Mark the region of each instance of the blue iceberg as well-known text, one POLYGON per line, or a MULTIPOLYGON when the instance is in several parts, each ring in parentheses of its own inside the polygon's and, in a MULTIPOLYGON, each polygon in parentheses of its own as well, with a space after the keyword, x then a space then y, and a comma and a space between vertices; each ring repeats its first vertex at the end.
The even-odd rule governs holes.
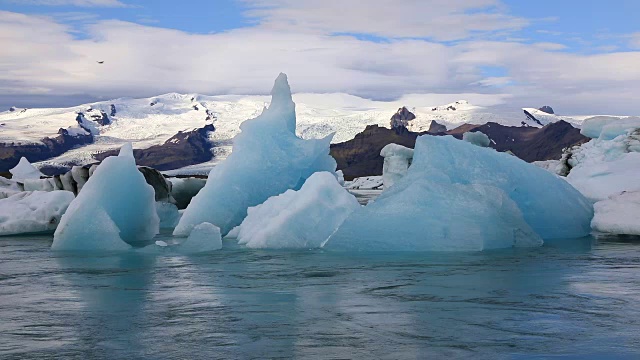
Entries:
POLYGON ((332 249, 359 250, 465 251, 512 247, 540 246, 543 239, 584 237, 590 233, 590 222, 593 216, 593 209, 589 201, 564 180, 544 170, 510 155, 455 139, 449 136, 440 137, 425 135, 417 139, 413 162, 406 176, 398 181, 372 204, 354 212, 329 240, 325 247, 332 249))
POLYGON ((152 186, 148 185, 144 177, 137 169, 131 145, 127 144, 122 147, 119 155, 106 158, 97 168, 82 190, 69 206, 54 234, 52 249, 56 250, 89 251, 118 251, 130 249, 130 244, 151 240, 159 231, 160 221, 156 212, 155 192, 152 186))
POLYGON ((204 222, 208 222, 219 227, 223 236, 243 221, 247 214, 247 209, 265 202, 269 197, 278 195, 290 189, 298 190, 312 174, 319 171, 335 172, 336 162, 329 154, 329 145, 333 135, 321 139, 303 140, 295 135, 296 124, 295 105, 292 100, 290 88, 285 74, 280 74, 276 80, 272 92, 272 102, 257 118, 248 120, 241 124, 241 133, 235 137, 232 154, 221 164, 212 169, 205 186, 191 201, 174 232, 175 236, 188 236, 195 226, 204 222))

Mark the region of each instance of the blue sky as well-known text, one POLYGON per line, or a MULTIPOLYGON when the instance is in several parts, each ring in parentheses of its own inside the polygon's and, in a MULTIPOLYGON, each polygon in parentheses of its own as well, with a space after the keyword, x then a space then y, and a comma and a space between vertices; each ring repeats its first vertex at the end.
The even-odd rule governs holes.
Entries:
MULTIPOLYGON (((605 47, 617 46, 621 50, 629 50, 628 42, 624 35, 640 31, 635 15, 640 14, 640 1, 632 0, 540 0, 534 1, 506 0, 502 2, 510 14, 532 20, 530 25, 512 35, 526 42, 534 42, 539 41, 560 43, 567 46, 567 51, 580 52, 606 52, 605 47)), ((0 0, 0 9, 28 14, 43 14, 59 18, 63 21, 76 24, 97 19, 115 19, 202 34, 219 32, 255 25, 255 19, 247 17, 245 13, 250 7, 241 0, 191 0, 185 1, 163 0, 122 0, 126 7, 81 6, 71 5, 47 6, 35 1, 29 5, 29 1, 12 0, 0 0)), ((372 41, 384 41, 386 38, 359 36, 372 41)))
POLYGON ((470 93, 491 94, 530 106, 552 101, 574 112, 608 108, 640 113, 640 106, 631 104, 639 91, 640 29, 633 17, 640 12, 640 1, 628 0, 593 1, 452 0, 325 0, 199 0, 185 1, 155 0, 0 0, 0 30, 7 34, 0 42, 3 49, 20 49, 0 56, 0 62, 8 65, 6 70, 0 70, 0 104, 62 104, 121 96, 151 96, 168 91, 249 94, 266 92, 278 71, 288 72, 295 90, 307 92, 345 92, 360 96, 380 99, 395 98, 411 93, 470 93), (96 59, 106 60, 105 66, 97 69, 92 66, 96 59), (33 58, 48 58, 45 64, 33 58))

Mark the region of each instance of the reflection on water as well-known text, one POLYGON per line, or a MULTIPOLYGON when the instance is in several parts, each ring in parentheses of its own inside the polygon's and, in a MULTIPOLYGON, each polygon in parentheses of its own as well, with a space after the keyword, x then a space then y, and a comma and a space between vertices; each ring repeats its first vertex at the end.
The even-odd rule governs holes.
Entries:
POLYGON ((0 238, 0 359, 48 358, 82 359, 147 358, 151 359, 276 358, 481 358, 586 358, 637 358, 640 354, 640 243, 589 239, 549 242, 542 248, 458 254, 445 253, 339 254, 322 251, 253 251, 226 242, 224 251, 198 256, 156 256, 132 252, 120 255, 88 256, 50 253, 50 239, 45 237, 0 238))

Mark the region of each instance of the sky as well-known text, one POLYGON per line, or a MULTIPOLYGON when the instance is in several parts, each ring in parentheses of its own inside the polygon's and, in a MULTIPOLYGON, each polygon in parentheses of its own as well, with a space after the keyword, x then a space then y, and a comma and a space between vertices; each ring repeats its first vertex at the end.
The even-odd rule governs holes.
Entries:
MULTIPOLYGON (((329 93, 340 92, 378 100, 392 100, 408 94, 449 94, 453 101, 458 94, 481 94, 487 103, 523 107, 550 105, 560 114, 601 114, 640 115, 640 28, 634 16, 640 12, 640 0, 552 0, 201 0, 0 0, 0 112, 9 106, 30 107, 60 107, 120 97, 149 97, 169 92, 215 94, 267 94, 279 72, 287 73, 294 92, 329 93)), ((406 104, 412 106, 428 106, 440 104, 406 104)))

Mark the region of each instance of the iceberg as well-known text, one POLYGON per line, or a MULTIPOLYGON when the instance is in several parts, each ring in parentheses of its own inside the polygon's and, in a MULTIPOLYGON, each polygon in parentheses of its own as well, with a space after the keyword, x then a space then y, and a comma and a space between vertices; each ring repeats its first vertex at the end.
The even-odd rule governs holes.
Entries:
POLYGON ((640 128, 640 117, 628 117, 624 118, 609 116, 596 116, 584 120, 581 127, 581 134, 591 138, 605 140, 611 140, 621 135, 625 134, 630 130, 636 128, 640 128))
POLYGON ((167 202, 157 201, 156 204, 156 211, 160 220, 160 225, 159 225, 161 229, 174 229, 177 225, 181 216, 181 214, 178 209, 176 205, 167 202))
POLYGON ((13 168, 8 171, 12 174, 12 179, 18 181, 29 179, 40 179, 40 177, 44 175, 24 157, 21 157, 19 163, 13 168))
POLYGON ((382 190, 384 185, 383 182, 383 176, 370 176, 366 177, 360 177, 356 178, 351 181, 346 181, 343 186, 348 189, 353 190, 382 190))
POLYGON ((351 251, 479 251, 500 248, 541 246, 542 240, 524 220, 515 202, 510 199, 504 191, 492 186, 454 184, 446 181, 446 175, 436 181, 429 179, 424 172, 414 170, 413 165, 408 175, 382 194, 376 201, 354 212, 327 242, 325 248, 330 250, 351 251))
POLYGON ((206 179, 192 178, 168 178, 167 180, 172 184, 171 189, 171 196, 174 198, 179 209, 185 209, 189 204, 194 196, 196 196, 206 183, 206 179))
POLYGON ((479 131, 475 131, 477 132, 465 132, 463 135, 462 139, 465 141, 478 146, 483 147, 489 147, 491 143, 491 141, 489 137, 485 134, 479 131))
POLYGON ((128 249, 130 244, 151 240, 159 231, 159 220, 156 210, 154 191, 136 167, 131 144, 123 145, 119 155, 106 158, 97 168, 93 174, 84 185, 83 190, 71 203, 54 234, 52 249, 56 250, 113 251, 128 249))
POLYGON ((1 176, 0 177, 0 199, 3 199, 9 197, 18 193, 24 191, 24 186, 20 184, 13 180, 7 179, 1 176))
POLYGON ((246 216, 248 208, 265 202, 269 197, 280 194, 290 189, 298 190, 308 177, 319 171, 336 172, 336 162, 329 154, 329 145, 333 134, 321 139, 303 140, 295 135, 296 121, 295 109, 286 75, 280 74, 273 85, 271 104, 257 118, 245 121, 240 125, 241 131, 234 139, 233 150, 226 160, 211 170, 205 186, 191 201, 174 232, 176 236, 187 236, 196 225, 207 222, 218 226, 224 236, 234 227, 240 224, 246 216))
POLYGON ((383 173, 382 177, 384 189, 387 189, 400 179, 405 176, 413 158, 414 150, 397 144, 392 143, 385 146, 381 151, 380 155, 384 158, 383 167, 383 173))
POLYGON ((0 235, 9 235, 33 233, 48 232, 53 232, 60 222, 61 218, 71 203, 75 199, 73 193, 66 191, 53 191, 49 192, 37 191, 26 191, 17 193, 4 199, 0 199, 0 235))
POLYGON ((624 192, 620 194, 612 196, 605 200, 597 202, 594 206, 595 214, 591 224, 593 229, 600 232, 612 234, 640 235, 640 191, 635 192, 624 192))
POLYGON ((203 223, 194 227, 191 233, 188 237, 182 244, 178 245, 177 249, 180 253, 191 254, 215 251, 222 248, 222 239, 220 229, 214 225, 209 223, 203 223))
POLYGON ((572 148, 566 160, 569 170, 566 180, 593 202, 609 199, 607 198, 625 192, 640 191, 640 130, 634 130, 610 140, 594 139, 578 147, 572 148))
POLYGON ((238 243, 245 245, 250 248, 319 248, 353 211, 360 207, 358 201, 339 184, 335 176, 328 172, 318 172, 309 177, 299 191, 289 190, 279 195, 270 198, 262 204, 248 209, 248 215, 241 224, 237 235, 238 243))
POLYGON ((538 246, 546 239, 583 237, 589 234, 593 210, 589 201, 564 180, 534 165, 529 164, 515 157, 487 148, 478 147, 451 137, 422 136, 417 139, 413 162, 406 175, 385 192, 373 203, 353 213, 327 242, 326 248, 368 250, 480 250, 514 246, 519 247, 538 246))

